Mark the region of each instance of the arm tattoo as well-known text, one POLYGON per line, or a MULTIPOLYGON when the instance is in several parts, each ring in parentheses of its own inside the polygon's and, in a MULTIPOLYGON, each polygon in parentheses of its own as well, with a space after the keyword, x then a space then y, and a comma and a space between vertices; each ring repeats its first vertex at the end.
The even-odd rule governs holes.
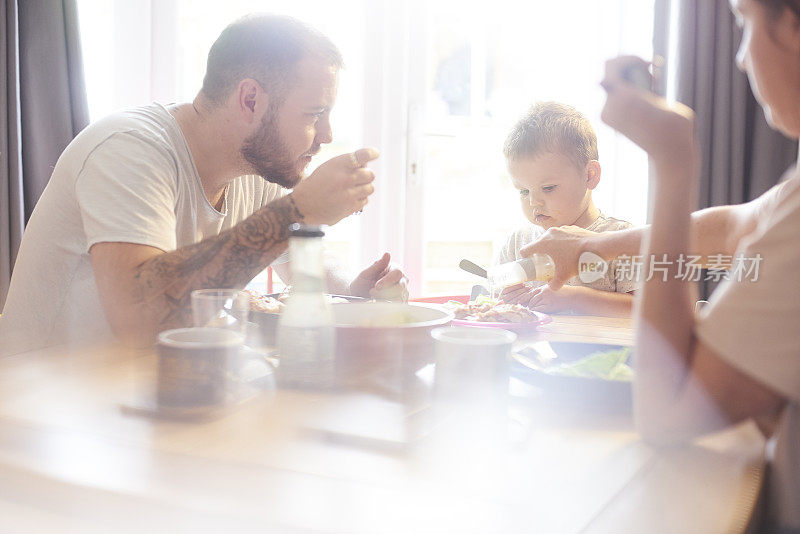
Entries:
POLYGON ((134 300, 140 308, 140 316, 151 328, 153 337, 159 330, 191 324, 190 295, 193 290, 209 288, 240 288, 278 257, 287 247, 290 225, 295 222, 303 222, 304 216, 298 209, 291 194, 270 203, 231 229, 201 242, 150 259, 138 267, 134 277, 134 300))

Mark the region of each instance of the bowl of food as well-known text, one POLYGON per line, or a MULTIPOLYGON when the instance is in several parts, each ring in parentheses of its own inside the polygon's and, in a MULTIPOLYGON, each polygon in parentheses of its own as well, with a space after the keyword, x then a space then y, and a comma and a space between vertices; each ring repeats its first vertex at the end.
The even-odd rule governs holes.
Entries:
MULTIPOLYGON (((249 319, 253 326, 248 335, 248 343, 260 347, 273 347, 276 343, 277 325, 286 300, 289 296, 289 292, 265 294, 252 290, 244 290, 250 296, 250 310, 249 319)), ((360 297, 337 295, 325 295, 326 300, 332 304, 353 302, 366 300, 360 297)))
POLYGON ((335 365, 338 382, 348 384, 374 374, 383 374, 388 377, 410 377, 418 370, 433 361, 433 340, 430 334, 434 328, 449 324, 453 318, 453 313, 439 306, 425 304, 370 301, 332 304, 336 337, 335 365))
POLYGON ((550 341, 523 348, 513 355, 512 376, 536 388, 549 403, 567 407, 579 407, 583 410, 630 413, 632 408, 632 383, 634 372, 631 363, 631 348, 623 346, 574 342, 556 342, 550 341))

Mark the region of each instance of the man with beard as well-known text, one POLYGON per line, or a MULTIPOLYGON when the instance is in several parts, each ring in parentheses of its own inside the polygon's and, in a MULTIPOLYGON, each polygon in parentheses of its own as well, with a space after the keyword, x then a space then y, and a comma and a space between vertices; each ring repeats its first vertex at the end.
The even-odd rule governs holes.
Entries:
MULTIPOLYGON (((189 298, 194 289, 242 287, 287 249, 288 229, 292 223, 333 224, 364 207, 373 189, 374 174, 364 166, 379 154, 371 148, 332 158, 304 179, 305 169, 322 144, 331 142, 330 113, 335 101, 341 56, 334 44, 319 32, 289 17, 253 16, 238 20, 225 29, 210 50, 203 87, 192 103, 164 106, 156 104, 115 114, 84 129, 63 152, 26 228, 0 324, 0 356, 50 345, 100 342, 115 337, 131 345, 151 344, 159 331, 190 323, 189 298)), ((331 275, 331 290, 367 296, 379 291, 407 297, 403 273, 390 267, 387 253, 350 283, 331 275)))

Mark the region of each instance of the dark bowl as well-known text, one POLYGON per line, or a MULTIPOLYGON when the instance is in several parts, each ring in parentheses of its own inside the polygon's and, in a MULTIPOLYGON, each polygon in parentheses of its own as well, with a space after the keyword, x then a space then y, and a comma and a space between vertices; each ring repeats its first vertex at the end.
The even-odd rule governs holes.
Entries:
MULTIPOLYGON (((628 381, 608 380, 601 378, 591 378, 553 375, 535 369, 536 365, 530 365, 523 351, 514 355, 511 370, 512 376, 536 388, 542 393, 544 402, 568 409, 580 409, 584 411, 620 413, 630 414, 632 410, 632 384, 628 381)), ((559 362, 564 363, 576 361, 599 351, 618 350, 623 346, 570 342, 550 342, 551 347, 558 357, 559 362)))

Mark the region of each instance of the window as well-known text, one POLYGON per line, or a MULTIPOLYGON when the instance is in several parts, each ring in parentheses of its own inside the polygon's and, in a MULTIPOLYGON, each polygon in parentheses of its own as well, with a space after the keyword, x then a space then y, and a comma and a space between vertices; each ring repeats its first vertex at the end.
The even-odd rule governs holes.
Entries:
POLYGON ((524 222, 500 152, 508 128, 536 100, 556 100, 571 104, 587 115, 597 131, 603 175, 593 199, 603 212, 641 225, 646 219, 648 163, 643 152, 599 122, 604 96, 599 84, 605 59, 624 53, 652 56, 653 0, 589 0, 474 3, 450 0, 421 1, 349 0, 334 3, 312 0, 276 4, 250 0, 79 0, 90 109, 94 119, 116 109, 157 100, 164 102, 192 100, 201 83, 207 49, 225 25, 245 13, 269 10, 302 18, 331 37, 342 50, 347 66, 342 75, 333 121, 335 141, 313 162, 366 145, 379 147, 383 156, 372 166, 378 175, 375 192, 365 213, 351 217, 331 229, 327 242, 336 262, 358 271, 388 249, 409 275, 412 294, 464 294, 476 280, 456 267, 462 257, 487 266, 506 235, 524 222))
POLYGON ((625 52, 651 57, 653 3, 639 0, 544 2, 529 2, 523 9, 520 3, 502 0, 469 9, 459 2, 440 1, 427 8, 424 38, 426 65, 420 77, 411 81, 419 115, 421 141, 415 157, 422 168, 421 209, 424 264, 423 294, 462 294, 477 279, 455 268, 463 256, 481 265, 489 265, 505 237, 515 228, 527 223, 518 207, 518 193, 510 184, 501 150, 509 129, 534 101, 555 100, 572 105, 589 117, 597 132, 602 172, 601 183, 594 193, 594 201, 603 212, 639 224, 646 222, 647 158, 639 149, 601 123, 599 116, 604 102, 604 91, 599 87, 605 60, 625 52))

